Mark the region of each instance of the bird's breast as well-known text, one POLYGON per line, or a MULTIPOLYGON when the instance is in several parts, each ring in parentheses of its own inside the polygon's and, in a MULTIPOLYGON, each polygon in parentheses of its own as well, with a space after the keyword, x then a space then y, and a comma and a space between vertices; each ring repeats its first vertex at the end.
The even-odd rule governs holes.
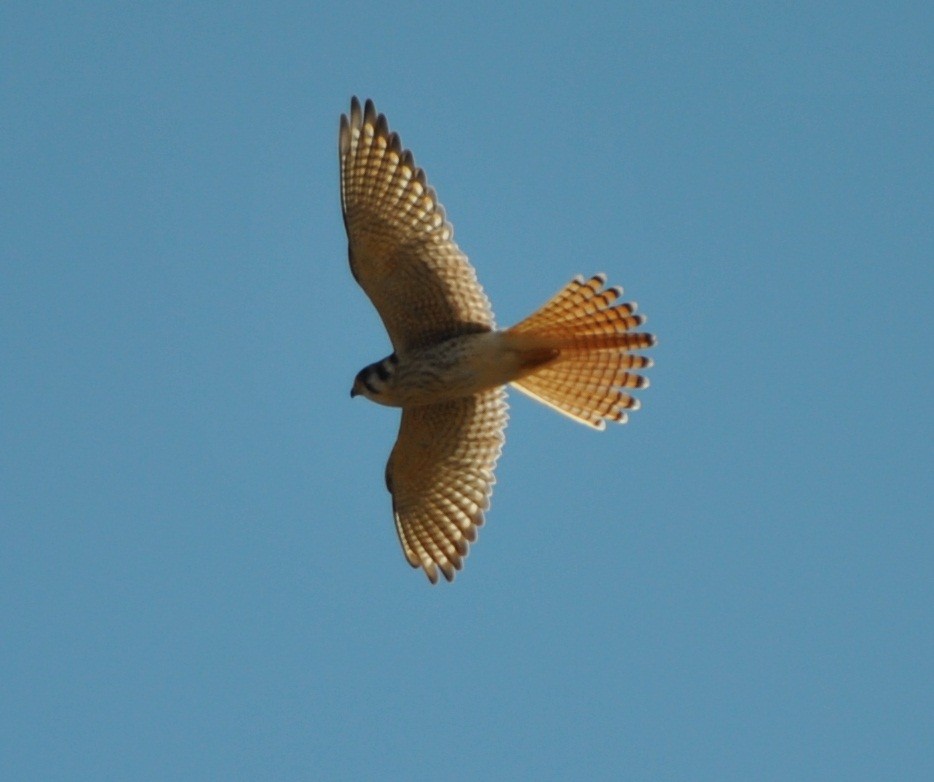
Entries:
POLYGON ((470 395, 508 383, 520 374, 521 358, 509 347, 502 332, 492 331, 458 336, 432 345, 399 353, 399 363, 394 374, 391 392, 393 403, 401 407, 429 404, 470 395))

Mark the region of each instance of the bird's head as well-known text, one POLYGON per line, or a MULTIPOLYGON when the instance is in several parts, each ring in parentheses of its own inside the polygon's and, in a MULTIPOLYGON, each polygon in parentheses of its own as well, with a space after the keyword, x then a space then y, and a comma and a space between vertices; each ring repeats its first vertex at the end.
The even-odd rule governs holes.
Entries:
POLYGON ((351 397, 363 396, 373 401, 384 404, 389 403, 385 393, 392 384, 393 376, 398 363, 397 355, 393 354, 377 362, 369 365, 363 369, 356 375, 351 391, 351 397))

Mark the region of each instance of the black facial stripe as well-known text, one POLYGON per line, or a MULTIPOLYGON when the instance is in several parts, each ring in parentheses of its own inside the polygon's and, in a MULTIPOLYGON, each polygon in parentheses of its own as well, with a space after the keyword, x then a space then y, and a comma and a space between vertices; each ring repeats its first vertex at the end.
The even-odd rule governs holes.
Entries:
POLYGON ((365 378, 367 377, 361 377, 361 381, 364 386, 373 394, 378 394, 378 390, 365 378))
POLYGON ((386 366, 382 363, 378 363, 380 364, 375 365, 375 371, 380 380, 384 382, 388 380, 390 373, 386 366))

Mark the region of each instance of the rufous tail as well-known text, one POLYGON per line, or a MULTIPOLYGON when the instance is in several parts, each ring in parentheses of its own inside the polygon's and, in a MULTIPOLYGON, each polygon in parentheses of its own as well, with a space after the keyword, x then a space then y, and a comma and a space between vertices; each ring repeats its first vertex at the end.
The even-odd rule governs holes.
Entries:
POLYGON ((605 287, 606 275, 598 274, 586 281, 579 275, 533 314, 506 331, 516 349, 534 354, 549 351, 554 357, 530 373, 512 382, 513 387, 575 420, 601 430, 607 420, 623 423, 627 420, 627 411, 638 409, 640 403, 625 390, 648 387, 648 380, 636 371, 652 366, 652 359, 632 352, 647 349, 655 344, 654 335, 633 331, 646 320, 636 313, 636 303, 616 303, 623 291, 618 287, 605 287))

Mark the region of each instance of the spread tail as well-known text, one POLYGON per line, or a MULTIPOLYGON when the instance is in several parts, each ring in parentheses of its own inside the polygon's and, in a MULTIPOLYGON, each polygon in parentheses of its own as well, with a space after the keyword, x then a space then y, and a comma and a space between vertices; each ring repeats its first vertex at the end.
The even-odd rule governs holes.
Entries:
POLYGON ((652 359, 630 352, 653 347, 656 339, 650 334, 632 331, 646 321, 644 317, 636 314, 636 303, 616 303, 623 290, 618 287, 604 288, 607 278, 599 273, 586 281, 579 275, 536 312, 506 332, 518 351, 541 355, 544 350, 553 358, 512 383, 515 388, 577 421, 603 430, 606 420, 626 422, 628 410, 638 409, 640 402, 623 389, 645 388, 649 381, 635 371, 652 366, 652 359))

